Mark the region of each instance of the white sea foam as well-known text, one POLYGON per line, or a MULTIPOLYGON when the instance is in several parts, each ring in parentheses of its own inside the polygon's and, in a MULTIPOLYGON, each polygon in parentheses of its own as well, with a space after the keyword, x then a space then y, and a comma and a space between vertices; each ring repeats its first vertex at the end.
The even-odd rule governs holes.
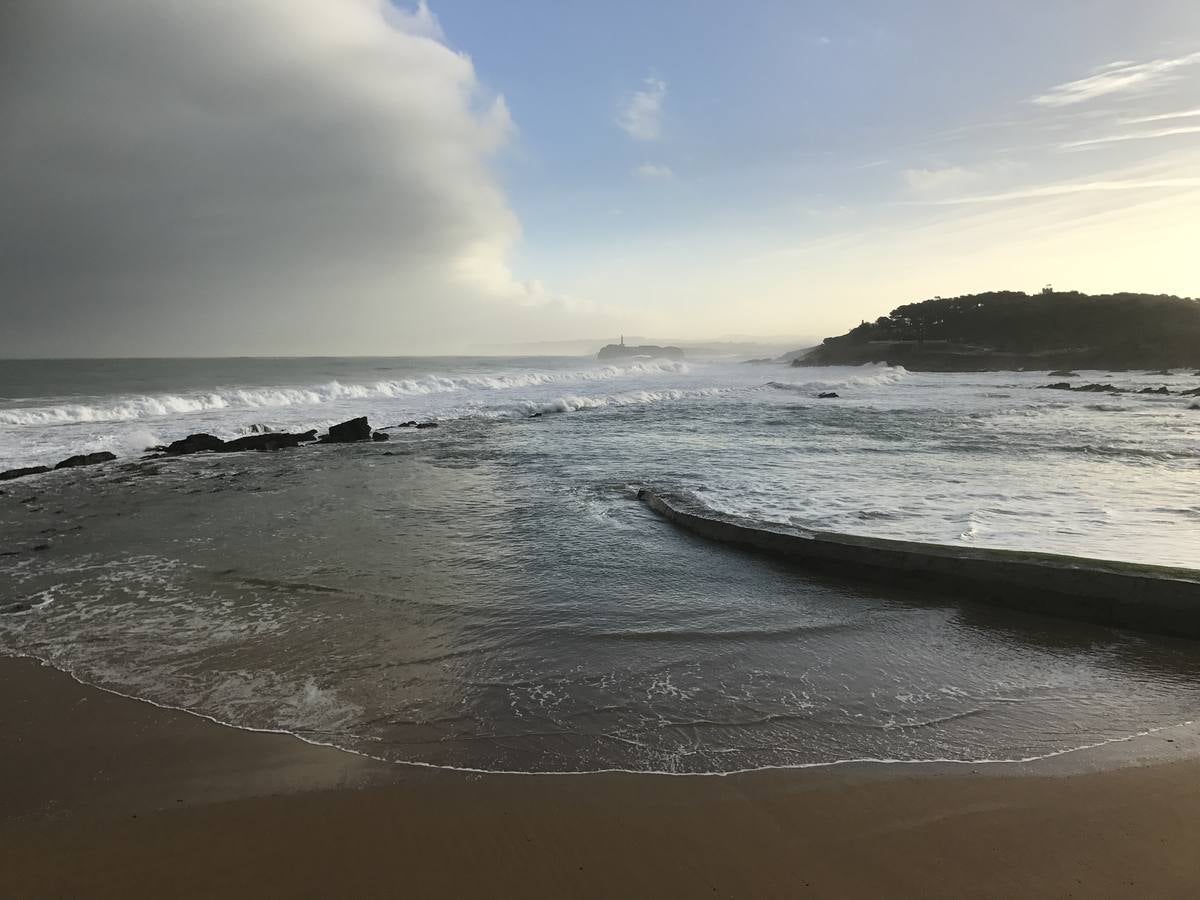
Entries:
POLYGON ((804 393, 842 388, 877 387, 897 384, 909 375, 905 367, 869 364, 849 370, 856 373, 848 377, 836 379, 816 380, 798 383, 774 381, 768 382, 768 386, 775 389, 804 393))
POLYGON ((508 404, 482 409, 478 415, 487 418, 519 418, 537 414, 562 413, 622 406, 644 405, 667 401, 675 401, 715 396, 723 392, 719 387, 693 390, 672 389, 668 390, 636 390, 617 394, 596 396, 566 395, 546 400, 521 400, 508 404))
POLYGON ((687 374, 689 364, 679 361, 660 360, 618 366, 612 365, 574 372, 528 372, 446 376, 433 374, 412 378, 346 384, 336 381, 310 386, 224 388, 201 392, 121 397, 89 403, 67 403, 54 405, 0 409, 0 425, 31 426, 118 422, 212 411, 321 406, 339 401, 418 397, 426 395, 472 391, 497 391, 558 384, 601 382, 617 379, 687 374))

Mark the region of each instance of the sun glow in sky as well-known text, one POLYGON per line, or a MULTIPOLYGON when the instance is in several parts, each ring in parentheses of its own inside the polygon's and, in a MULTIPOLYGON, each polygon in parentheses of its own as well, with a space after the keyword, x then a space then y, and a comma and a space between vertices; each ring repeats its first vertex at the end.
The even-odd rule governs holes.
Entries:
POLYGON ((0 177, 7 213, 0 223, 0 355, 314 354, 456 352, 483 344, 608 337, 623 332, 675 339, 746 335, 820 338, 915 299, 983 290, 1041 288, 1200 294, 1200 5, 1191 0, 977 3, 615 2, 581 4, 439 0, 417 6, 374 0, 216 0, 187 4, 16 0, 0 9, 4 48, 0 177))

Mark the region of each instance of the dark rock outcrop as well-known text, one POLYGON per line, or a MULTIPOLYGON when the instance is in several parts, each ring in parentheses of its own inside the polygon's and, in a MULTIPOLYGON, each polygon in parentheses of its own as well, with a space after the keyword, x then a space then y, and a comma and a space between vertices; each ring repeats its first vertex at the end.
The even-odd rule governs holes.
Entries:
POLYGON ((839 394, 835 392, 822 392, 817 395, 819 399, 828 399, 839 398, 839 394))
POLYGON ((50 467, 46 466, 29 467, 17 468, 0 472, 0 481, 5 481, 36 474, 39 474, 51 471, 50 467))
POLYGON ((424 422, 416 424, 416 428, 421 429, 434 428, 438 428, 439 426, 438 422, 424 422))
POLYGON ((105 451, 86 454, 74 455, 56 464, 53 468, 58 469, 69 468, 92 465, 112 461, 116 459, 115 454, 105 451))
POLYGON ((197 433, 173 442, 166 447, 165 452, 169 455, 183 455, 200 452, 211 451, 220 451, 224 445, 224 441, 212 435, 204 433, 197 433))
POLYGON ((219 448, 219 452, 237 452, 248 451, 269 452, 296 447, 301 444, 316 440, 316 429, 296 434, 288 433, 261 433, 248 435, 226 442, 219 448))
MULTIPOLYGON (((1073 387, 1067 382, 1057 382, 1041 386, 1042 389, 1066 390, 1078 392, 1099 393, 1158 395, 1170 395, 1174 393, 1164 386, 1155 388, 1147 387, 1137 390, 1120 388, 1110 383, 1094 383, 1073 387)), ((1195 394, 1200 397, 1200 388, 1193 391, 1179 392, 1183 395, 1195 394)))
POLYGON ((371 439, 376 442, 388 441, 390 437, 386 432, 377 431, 371 434, 371 439))
POLYGON ((1183 396, 1200 396, 1200 388, 1192 389, 1179 392, 1183 396))
POLYGON ((327 434, 319 438, 319 443, 345 443, 369 440, 373 434, 367 418, 363 416, 330 427, 327 434))

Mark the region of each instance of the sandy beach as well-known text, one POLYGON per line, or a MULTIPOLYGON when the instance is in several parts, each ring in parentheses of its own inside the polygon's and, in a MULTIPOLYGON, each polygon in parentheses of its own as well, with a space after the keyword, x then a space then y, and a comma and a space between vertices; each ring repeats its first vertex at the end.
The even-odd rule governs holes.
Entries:
POLYGON ((6 895, 15 897, 224 896, 822 897, 1033 897, 1194 896, 1200 885, 1200 765, 1185 737, 1151 736, 1109 760, 1104 753, 1074 754, 1038 764, 999 766, 854 766, 710 777, 636 775, 486 776, 385 765, 282 735, 244 732, 91 688, 32 660, 0 659, 0 769, 3 773, 0 854, 6 895), (1187 759, 1151 763, 1174 751, 1187 759))

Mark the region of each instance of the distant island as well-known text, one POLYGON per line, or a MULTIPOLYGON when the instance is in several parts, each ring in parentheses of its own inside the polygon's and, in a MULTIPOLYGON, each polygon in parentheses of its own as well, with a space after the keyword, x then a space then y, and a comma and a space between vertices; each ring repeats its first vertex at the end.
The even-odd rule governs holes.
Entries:
POLYGON ((901 365, 914 371, 967 371, 1037 369, 1160 369, 1200 366, 1200 301, 1173 296, 1128 293, 1089 295, 1073 291, 1057 292, 1048 288, 1037 294, 1003 291, 934 299, 900 306, 874 322, 864 322, 843 335, 825 338, 822 344, 792 362, 792 366, 855 365, 874 362, 901 365))
POLYGON ((673 346, 643 345, 626 345, 622 336, 619 343, 605 345, 597 354, 597 359, 601 360, 640 357, 680 360, 684 358, 684 353, 681 348, 673 346))

